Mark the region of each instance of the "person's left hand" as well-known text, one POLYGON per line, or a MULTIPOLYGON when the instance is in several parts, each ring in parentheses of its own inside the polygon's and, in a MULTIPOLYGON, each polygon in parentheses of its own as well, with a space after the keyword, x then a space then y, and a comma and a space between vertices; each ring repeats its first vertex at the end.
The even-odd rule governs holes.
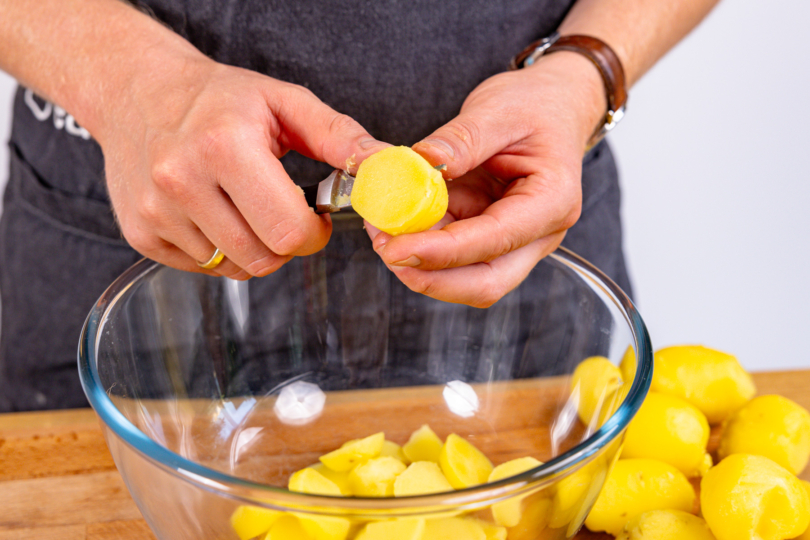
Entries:
POLYGON ((430 231, 392 237, 366 224, 376 252, 407 287, 436 299, 479 307, 489 307, 522 282, 535 265, 561 243, 566 232, 579 218, 581 203, 581 166, 585 145, 606 111, 606 100, 599 72, 587 59, 573 52, 556 52, 540 59, 531 67, 517 71, 501 73, 486 80, 468 96, 458 116, 412 148, 434 165, 446 164, 445 177, 454 179, 448 182, 449 204, 447 216, 430 231))

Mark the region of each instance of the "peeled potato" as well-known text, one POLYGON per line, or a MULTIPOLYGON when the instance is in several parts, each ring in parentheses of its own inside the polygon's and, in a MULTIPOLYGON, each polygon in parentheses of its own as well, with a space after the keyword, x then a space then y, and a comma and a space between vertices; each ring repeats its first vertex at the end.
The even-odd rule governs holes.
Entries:
POLYGON ((446 185, 441 173, 433 168, 423 157, 406 146, 386 148, 365 159, 359 166, 351 195, 351 201, 353 209, 375 227, 394 236, 427 230, 444 217, 448 204, 448 195, 446 185))
POLYGON ((585 521, 586 527, 595 532, 607 532, 614 535, 620 534, 629 520, 640 514, 652 510, 669 509, 690 512, 694 506, 695 492, 685 475, 673 466, 663 462, 647 459, 619 459, 609 474, 602 491, 585 521))
POLYGON ((704 470, 707 457, 706 448, 710 433, 710 429, 705 416, 694 406, 682 399, 655 392, 650 392, 628 427, 625 437, 622 458, 648 458, 663 461, 676 467, 687 476, 697 476, 704 470))
POLYGON ((641 514, 630 520, 627 524, 624 531, 615 540, 716 540, 705 521, 699 517, 682 511, 672 510, 656 510, 641 514))
POLYGON ((357 535, 355 540, 420 540, 423 536, 425 528, 425 519, 395 519, 368 523, 362 531, 357 535))
POLYGON ((266 533, 277 520, 283 515, 281 511, 252 506, 239 506, 234 512, 231 517, 231 524, 234 530, 241 540, 248 540, 262 534, 266 533))
POLYGON ((755 454, 767 457, 794 474, 799 474, 806 466, 810 457, 810 413, 805 409, 791 400, 777 395, 768 395, 755 398, 734 413, 725 424, 718 452, 720 459, 735 453, 755 454))
POLYGON ((346 518, 301 514, 295 514, 309 537, 315 540, 344 540, 348 535, 351 525, 351 521, 346 518))
POLYGON ((439 464, 443 473, 451 485, 457 489, 461 489, 485 483, 493 469, 493 465, 483 453, 470 443, 456 434, 451 434, 447 438, 439 457, 439 464))
POLYGON ((392 457, 400 461, 406 465, 410 463, 410 461, 406 456, 403 451, 401 446, 391 441, 385 440, 382 449, 380 453, 380 457, 392 457))
POLYGON ((288 490, 302 493, 337 496, 341 496, 341 490, 336 484, 312 468, 305 468, 293 474, 290 478, 288 485, 288 490))
POLYGON ((405 471, 398 475, 394 482, 393 489, 394 495, 400 497, 452 491, 452 487, 437 464, 429 461, 419 461, 411 464, 405 471))
POLYGON ((298 519, 294 516, 290 514, 285 514, 273 525, 263 540, 310 540, 312 537, 307 533, 298 519))
MULTIPOLYGON (((492 513, 497 524, 506 527, 513 527, 519 523, 522 515, 522 506, 524 497, 516 497, 512 499, 492 505, 492 513)), ((542 465, 541 462, 531 457, 524 457, 504 463, 494 468, 487 481, 492 482, 511 477, 542 465)))
MULTIPOLYGON (((805 532, 795 538, 794 540, 810 540, 810 525, 805 531, 805 532)), ((810 484, 806 481, 801 481, 802 485, 810 498, 810 484)))
POLYGON ((803 533, 810 523, 810 497, 801 482, 787 470, 765 457, 746 454, 733 454, 708 471, 701 482, 701 509, 705 520, 718 540, 783 540, 793 538, 803 533))
POLYGON ((365 438, 347 442, 338 449, 320 457, 320 461, 325 465, 334 471, 341 472, 348 471, 358 464, 370 459, 379 456, 385 442, 384 433, 380 432, 365 438))
POLYGON ((424 532, 422 538, 424 540, 487 540, 486 533, 478 520, 454 517, 450 518, 432 519, 426 520, 424 532))
POLYGON ((619 366, 625 384, 632 384, 637 370, 637 361, 635 351, 632 346, 628 346, 623 356, 619 366))
POLYGON ((742 367, 734 356, 702 346, 674 346, 658 350, 654 356, 655 366, 650 390, 679 397, 691 403, 705 414, 710 424, 720 423, 755 395, 755 388, 752 378, 742 367))
POLYGON ((394 496, 394 482, 399 474, 405 471, 406 467, 403 463, 395 458, 386 456, 371 459, 355 467, 349 475, 350 486, 353 494, 358 496, 379 497, 394 496))
POLYGON ((441 440, 428 425, 423 425, 417 430, 413 432, 408 441, 402 448, 404 454, 410 462, 425 461, 430 461, 438 463, 439 457, 443 444, 441 440))
POLYGON ((578 396, 577 408, 578 414, 583 423, 590 424, 594 420, 594 416, 602 412, 609 404, 611 397, 622 385, 622 377, 620 369, 604 357, 595 356, 583 360, 576 368, 573 374, 571 382, 572 394, 578 396))
POLYGON ((342 495, 347 496, 352 495, 352 492, 349 480, 349 472, 337 472, 327 467, 323 463, 319 462, 310 467, 338 486, 342 495))

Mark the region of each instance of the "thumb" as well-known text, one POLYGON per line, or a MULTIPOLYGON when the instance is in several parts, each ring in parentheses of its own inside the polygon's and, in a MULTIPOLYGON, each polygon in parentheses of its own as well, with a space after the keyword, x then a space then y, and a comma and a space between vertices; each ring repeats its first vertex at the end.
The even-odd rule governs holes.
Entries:
POLYGON ((476 168, 514 142, 514 128, 507 129, 508 122, 504 121, 504 115, 498 114, 496 110, 486 111, 481 107, 463 111, 455 118, 421 141, 413 145, 413 149, 435 166, 446 164, 445 176, 451 178, 457 178, 476 168))
POLYGON ((347 115, 339 113, 325 104, 308 90, 298 86, 295 91, 290 92, 292 97, 284 100, 275 112, 281 128, 279 139, 283 145, 311 158, 328 163, 335 168, 356 170, 356 165, 362 162, 368 156, 390 145, 375 139, 356 121, 347 115))

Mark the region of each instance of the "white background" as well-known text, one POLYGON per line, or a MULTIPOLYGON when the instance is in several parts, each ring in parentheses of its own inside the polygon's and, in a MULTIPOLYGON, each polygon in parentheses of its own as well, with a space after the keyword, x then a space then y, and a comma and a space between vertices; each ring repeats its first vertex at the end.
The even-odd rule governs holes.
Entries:
MULTIPOLYGON (((810 123, 810 41, 805 38, 810 17, 810 4, 797 0, 774 3, 725 0, 708 19, 632 89, 626 119, 611 136, 622 176, 625 243, 638 304, 656 347, 680 343, 700 343, 734 353, 749 370, 810 367, 808 340, 810 333, 810 173, 806 134, 810 123)), ((8 139, 13 81, 0 72, 0 142, 8 139)), ((7 174, 7 148, 0 146, 0 185, 7 174)))

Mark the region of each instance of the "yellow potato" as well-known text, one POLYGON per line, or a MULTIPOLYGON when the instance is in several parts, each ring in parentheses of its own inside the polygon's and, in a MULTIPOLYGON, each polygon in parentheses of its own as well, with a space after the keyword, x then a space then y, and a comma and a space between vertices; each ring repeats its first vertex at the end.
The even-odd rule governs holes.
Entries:
POLYGON ((630 520, 627 524, 624 531, 615 540, 716 540, 705 521, 701 518, 685 512, 674 510, 656 510, 641 514, 630 520))
POLYGON ((629 425, 625 437, 622 458, 643 458, 656 459, 671 464, 688 476, 697 476, 703 468, 707 458, 706 447, 710 433, 710 429, 705 416, 695 407, 683 399, 650 391, 638 412, 629 425))
POLYGON ((380 453, 380 457, 392 457, 402 462, 403 464, 407 465, 411 462, 404 453, 401 446, 391 441, 385 440, 382 449, 380 453))
POLYGON ((341 496, 341 489, 333 482, 318 472, 311 468, 305 468, 294 473, 290 478, 288 485, 288 489, 295 492, 324 495, 341 496))
POLYGON ((603 412, 610 403, 610 398, 623 384, 620 369, 604 357, 594 356, 584 360, 578 365, 573 374, 571 383, 572 395, 577 397, 577 410, 581 421, 587 425, 591 424, 595 416, 603 412))
POLYGON ((654 356, 655 365, 652 382, 651 390, 685 399, 704 413, 710 424, 722 422, 743 405, 755 394, 755 388, 752 378, 741 366, 734 356, 702 346, 674 346, 658 350, 654 356))
POLYGON ((349 480, 349 472, 337 472, 327 467, 323 463, 319 462, 308 467, 316 471, 337 485, 340 491, 343 496, 348 496, 352 495, 352 492, 349 480))
POLYGON ((609 475, 603 489, 585 522, 586 526, 594 532, 607 532, 614 535, 620 534, 629 520, 642 513, 653 510, 670 509, 688 512, 692 510, 695 497, 695 492, 685 475, 673 466, 663 462, 647 459, 623 459, 616 462, 609 475))
POLYGON ((486 533, 478 520, 465 518, 451 517, 452 518, 430 519, 426 520, 424 533, 421 540, 487 540, 486 533))
POLYGON ((346 518, 313 515, 297 513, 295 514, 306 532, 313 540, 344 540, 348 535, 351 525, 351 521, 346 518))
POLYGON ((402 448, 404 454, 410 462, 425 461, 430 461, 438 463, 439 455, 441 451, 443 444, 441 440, 432 430, 428 425, 423 425, 417 430, 413 432, 408 441, 402 448))
POLYGON ((546 527, 550 525, 549 520, 552 514, 552 502, 549 498, 538 496, 532 496, 527 498, 520 522, 515 526, 508 530, 508 540, 538 540, 538 538, 542 538, 541 533, 546 527))
POLYGON ((485 483, 493 469, 493 465, 483 453, 470 443, 456 434, 450 434, 441 450, 439 458, 439 464, 444 475, 452 486, 456 489, 461 489, 485 483))
POLYGON ((629 345, 620 363, 620 369, 624 383, 627 384, 632 384, 637 368, 637 361, 635 351, 632 346, 629 345))
POLYGON ((394 482, 398 475, 406 470, 406 466, 400 461, 395 458, 386 456, 371 459, 355 467, 349 475, 350 486, 353 494, 358 496, 377 497, 394 496, 394 482))
POLYGON ((443 492, 452 491, 452 487, 437 464, 429 461, 417 461, 408 466, 406 470, 397 476, 394 482, 393 489, 394 495, 398 497, 419 495, 443 492))
POLYGON ((446 185, 441 173, 433 168, 425 159, 408 147, 401 146, 387 148, 374 154, 363 161, 358 169, 351 195, 352 208, 370 223, 379 229, 392 235, 397 235, 427 230, 442 219, 447 211, 448 197, 446 185))
POLYGON ((783 540, 796 537, 804 532, 810 523, 810 497, 801 482, 787 470, 765 457, 747 454, 733 454, 708 471, 702 480, 700 500, 703 516, 717 540, 783 540))
POLYGON ((767 395, 755 398, 734 413, 725 424, 718 452, 720 459, 732 454, 741 453, 761 455, 769 458, 794 474, 799 474, 806 466, 810 457, 810 413, 798 404, 784 397, 776 395, 767 395))
POLYGON ((338 449, 322 456, 319 458, 322 463, 331 469, 338 472, 343 472, 351 470, 354 466, 367 460, 379 456, 385 442, 384 433, 380 432, 365 438, 347 442, 338 449))
POLYGON ((604 483, 608 468, 608 463, 605 456, 598 456, 575 472, 564 478, 555 486, 548 526, 555 529, 567 526, 579 518, 586 511, 597 496, 604 483))
POLYGON ((276 521, 283 515, 281 511, 252 506, 239 506, 232 515, 230 521, 233 528, 240 540, 248 540, 258 536, 267 532, 276 521))
MULTIPOLYGON (((519 523, 522 515, 522 506, 525 496, 522 496, 498 503, 492 505, 492 513, 497 524, 506 527, 513 527, 519 523)), ((492 482, 514 476, 542 465, 541 462, 531 457, 524 457, 501 464, 493 469, 487 481, 492 482)))
MULTIPOLYGON (((792 540, 810 540, 810 526, 808 526, 804 533, 792 540)), ((801 482, 806 491, 810 498, 810 483, 802 480, 801 482)))
POLYGON ((285 514, 275 522, 263 540, 311 540, 312 538, 305 530, 297 518, 290 514, 285 514))
POLYGON ((486 540, 507 540, 507 529, 503 527, 492 524, 486 521, 480 520, 475 520, 481 527, 484 531, 486 540))
POLYGON ((425 528, 425 519, 395 519, 368 523, 362 531, 356 536, 355 540, 420 540, 423 536, 425 528))

